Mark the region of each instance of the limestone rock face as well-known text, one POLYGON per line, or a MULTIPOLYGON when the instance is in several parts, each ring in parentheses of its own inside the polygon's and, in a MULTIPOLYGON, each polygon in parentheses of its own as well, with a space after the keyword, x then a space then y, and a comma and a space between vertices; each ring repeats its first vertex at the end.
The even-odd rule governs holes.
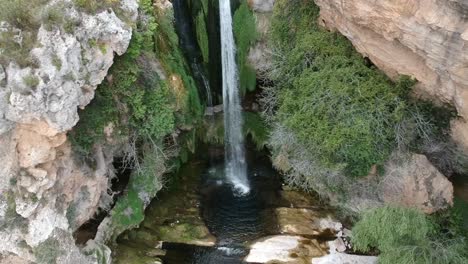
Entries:
MULTIPOLYGON (((57 252, 65 253, 58 257, 59 263, 90 263, 94 262, 92 257, 83 256, 75 245, 72 233, 77 227, 91 218, 107 196, 108 180, 107 174, 112 157, 105 154, 99 146, 94 151, 96 166, 91 168, 76 160, 65 133, 78 122, 78 108, 83 108, 94 98, 94 91, 106 76, 116 54, 123 54, 128 47, 132 34, 131 24, 136 20, 138 13, 138 0, 120 0, 120 8, 126 15, 125 19, 116 15, 113 9, 99 10, 92 15, 74 6, 72 0, 54 0, 48 4, 64 4, 60 11, 69 21, 78 21, 70 31, 60 27, 40 26, 33 49, 29 51, 30 58, 34 61, 34 65, 23 68, 14 60, 5 65, 0 65, 0 159, 3 163, 0 167, 0 247, 0 264, 3 255, 9 258, 22 259, 25 263, 37 261, 34 250, 52 242, 58 246, 57 252)), ((12 26, 0 20, 0 30, 9 30, 12 26)), ((21 36, 21 29, 13 29, 21 36)))
POLYGON ((446 177, 439 172, 428 160, 424 155, 413 154, 410 159, 400 164, 389 163, 386 167, 386 172, 385 179, 382 185, 381 192, 382 199, 386 203, 395 203, 405 206, 418 208, 427 213, 432 213, 438 210, 446 208, 453 204, 453 187, 446 177))
POLYGON ((248 3, 250 7, 251 7, 253 11, 261 13, 272 12, 275 1, 276 0, 249 0, 248 3))
POLYGON ((257 31, 259 34, 259 39, 256 44, 252 46, 250 50, 248 55, 248 59, 249 63, 253 66, 256 71, 259 78, 263 78, 266 73, 267 73, 271 66, 271 50, 268 46, 267 35, 270 27, 270 23, 274 4, 276 0, 249 0, 248 2, 250 7, 254 12, 256 19, 256 23, 257 31))
POLYGON ((402 74, 413 76, 420 82, 416 92, 423 96, 428 97, 436 101, 454 104, 462 118, 452 124, 454 132, 454 138, 468 147, 468 125, 466 121, 468 117, 468 5, 465 0, 450 0, 446 1, 432 0, 421 0, 409 1, 405 0, 385 1, 359 0, 314 0, 320 6, 320 22, 332 30, 337 30, 351 41, 358 51, 368 58, 378 67, 392 77, 402 74))

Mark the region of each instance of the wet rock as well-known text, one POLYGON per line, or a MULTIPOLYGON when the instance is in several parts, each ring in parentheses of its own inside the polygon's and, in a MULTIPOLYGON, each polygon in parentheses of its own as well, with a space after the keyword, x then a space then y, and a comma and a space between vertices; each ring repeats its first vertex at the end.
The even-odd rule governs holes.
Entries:
POLYGON ((409 160, 397 164, 392 162, 386 165, 386 171, 385 180, 382 186, 381 195, 384 202, 389 203, 398 204, 403 206, 419 208, 427 213, 432 213, 439 210, 447 208, 453 204, 453 187, 450 181, 433 166, 424 155, 413 154, 409 160))
POLYGON ((312 259, 312 264, 377 264, 378 262, 378 258, 373 256, 367 256, 353 255, 342 253, 334 253, 336 254, 331 254, 321 257, 312 259))
POLYGON ((202 171, 200 166, 192 165, 183 167, 180 175, 184 175, 184 178, 177 182, 177 186, 171 190, 164 193, 157 199, 152 202, 147 208, 145 220, 141 223, 140 228, 130 231, 125 234, 124 239, 130 244, 136 242, 144 245, 149 248, 157 248, 163 242, 181 243, 202 246, 215 246, 216 239, 209 231, 200 215, 198 187, 199 177, 202 171))
POLYGON ((299 236, 278 235, 278 236, 267 237, 254 243, 250 246, 250 253, 245 259, 246 262, 253 263, 274 263, 278 262, 285 263, 309 263, 313 257, 322 256, 325 254, 324 246, 320 244, 317 240, 312 240, 299 236))

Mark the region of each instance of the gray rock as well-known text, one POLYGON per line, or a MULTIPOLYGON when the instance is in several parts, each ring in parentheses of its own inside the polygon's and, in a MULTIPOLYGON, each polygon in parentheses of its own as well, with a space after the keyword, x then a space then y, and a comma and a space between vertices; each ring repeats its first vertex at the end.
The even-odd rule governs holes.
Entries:
POLYGON ((378 258, 373 256, 367 256, 353 255, 342 253, 338 253, 334 254, 330 254, 322 257, 312 259, 312 264, 377 264, 378 262, 378 258))

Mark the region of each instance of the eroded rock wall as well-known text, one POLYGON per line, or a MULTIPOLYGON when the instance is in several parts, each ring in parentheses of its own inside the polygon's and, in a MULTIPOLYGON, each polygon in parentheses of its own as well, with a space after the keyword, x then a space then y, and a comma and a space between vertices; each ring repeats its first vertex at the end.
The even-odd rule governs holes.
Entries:
POLYGON ((378 67, 393 78, 401 74, 413 76, 420 82, 416 90, 418 94, 438 102, 448 103, 455 106, 461 118, 452 123, 453 137, 468 148, 468 71, 468 3, 464 0, 401 0, 383 1, 361 0, 314 0, 320 7, 320 22, 332 30, 337 30, 351 41, 358 51, 368 58, 378 67))
MULTIPOLYGON (((125 18, 120 17, 111 9, 99 10, 95 13, 90 13, 76 7, 71 0, 50 1, 47 5, 62 4, 61 12, 69 19, 77 22, 72 31, 59 27, 40 26, 34 48, 28 52, 35 62, 34 66, 22 68, 14 60, 6 65, 0 65, 0 159, 3 163, 0 168, 0 264, 3 256, 16 256, 26 261, 38 262, 38 251, 44 251, 48 245, 57 245, 57 263, 82 263, 93 262, 92 258, 86 257, 80 253, 72 238, 74 229, 92 217, 100 205, 107 191, 108 185, 108 166, 112 160, 99 146, 94 151, 96 163, 92 168, 77 161, 65 134, 78 122, 78 108, 83 108, 94 98, 94 91, 106 76, 116 54, 121 55, 126 51, 132 35, 132 23, 136 20, 138 9, 137 0, 121 0, 119 9, 126 14, 125 18)), ((8 23, 1 22, 0 30, 12 30, 8 23)), ((14 29, 19 37, 22 33, 22 29, 14 29)))

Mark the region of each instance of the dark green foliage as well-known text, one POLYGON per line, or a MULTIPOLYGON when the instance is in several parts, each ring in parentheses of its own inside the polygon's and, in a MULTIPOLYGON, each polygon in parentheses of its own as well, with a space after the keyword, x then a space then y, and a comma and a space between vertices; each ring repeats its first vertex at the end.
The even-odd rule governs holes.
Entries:
POLYGON ((312 1, 278 1, 275 6, 270 36, 275 55, 271 77, 275 83, 277 91, 277 104, 276 121, 290 129, 303 144, 316 152, 320 165, 332 168, 338 164, 344 166, 346 175, 357 176, 367 175, 372 165, 382 165, 396 147, 405 146, 415 138, 425 136, 432 127, 422 112, 416 109, 416 105, 408 101, 408 93, 415 82, 405 76, 395 83, 389 80, 383 73, 372 67, 368 67, 364 59, 354 49, 348 40, 337 33, 330 32, 317 25, 319 9, 312 1))
POLYGON ((371 210, 363 214, 361 220, 354 226, 352 241, 354 249, 363 252, 368 252, 372 249, 380 250, 379 263, 384 264, 390 264, 395 263, 408 264, 412 263, 417 264, 458 264, 467 263, 468 259, 466 241, 460 236, 447 235, 432 219, 416 209, 411 209, 398 207, 387 206, 371 210))
MULTIPOLYGON (((69 138, 74 148, 74 150, 86 156, 91 150, 93 145, 104 140, 104 127, 110 123, 119 124, 119 112, 115 102, 113 100, 110 90, 98 89, 92 102, 83 110, 79 112, 80 120, 73 130, 69 134, 69 138)), ((117 125, 117 129, 121 129, 123 128, 117 125)))
POLYGON ((255 70, 247 63, 247 58, 250 47, 254 44, 258 37, 258 34, 256 28, 256 21, 252 11, 250 9, 246 0, 242 0, 240 6, 235 12, 233 18, 233 29, 236 42, 237 52, 237 60, 239 68, 240 89, 244 93, 247 91, 253 91, 256 86, 256 79, 255 70))

